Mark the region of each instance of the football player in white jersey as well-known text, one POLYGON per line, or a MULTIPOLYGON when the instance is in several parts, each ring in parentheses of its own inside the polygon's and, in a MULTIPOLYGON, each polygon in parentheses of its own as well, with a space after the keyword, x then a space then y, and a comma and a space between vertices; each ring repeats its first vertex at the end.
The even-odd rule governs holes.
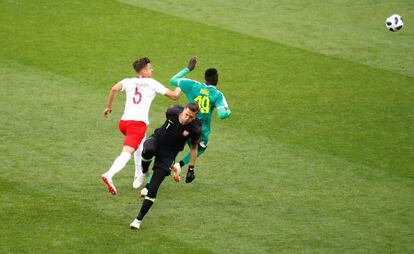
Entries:
POLYGON ((147 126, 150 123, 148 117, 150 106, 157 93, 164 95, 173 100, 178 100, 181 90, 179 87, 173 91, 169 90, 163 85, 157 81, 151 78, 153 70, 149 59, 145 57, 134 61, 133 66, 137 74, 136 77, 124 79, 113 86, 109 93, 107 106, 104 111, 104 117, 107 118, 112 111, 112 104, 118 92, 125 91, 126 95, 126 99, 124 113, 119 123, 119 129, 125 136, 122 152, 114 161, 109 170, 103 174, 101 178, 106 185, 108 190, 111 194, 116 195, 117 191, 112 180, 113 176, 123 169, 134 153, 135 163, 135 178, 133 184, 134 188, 138 188, 146 178, 141 169, 141 160, 142 144, 144 140, 147 126))

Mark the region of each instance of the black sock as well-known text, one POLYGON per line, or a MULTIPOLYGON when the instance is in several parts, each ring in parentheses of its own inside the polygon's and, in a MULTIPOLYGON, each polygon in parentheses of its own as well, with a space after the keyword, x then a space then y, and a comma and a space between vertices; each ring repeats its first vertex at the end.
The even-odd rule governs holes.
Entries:
POLYGON ((148 199, 144 199, 144 200, 138 215, 137 218, 137 219, 141 221, 147 213, 153 204, 153 201, 152 201, 148 199))
POLYGON ((142 170, 144 174, 148 172, 149 167, 152 161, 153 160, 143 160, 141 161, 142 165, 142 170))
POLYGON ((183 167, 184 166, 184 162, 181 160, 179 163, 180 167, 183 167))

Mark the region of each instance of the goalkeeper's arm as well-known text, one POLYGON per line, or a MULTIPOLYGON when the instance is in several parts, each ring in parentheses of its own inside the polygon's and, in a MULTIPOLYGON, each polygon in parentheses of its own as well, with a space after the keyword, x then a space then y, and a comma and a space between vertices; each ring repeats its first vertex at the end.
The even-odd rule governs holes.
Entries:
POLYGON ((195 173, 194 169, 196 160, 197 158, 197 154, 198 144, 194 144, 196 145, 192 145, 192 146, 190 149, 190 160, 187 172, 186 179, 186 183, 188 183, 192 182, 195 178, 195 173))

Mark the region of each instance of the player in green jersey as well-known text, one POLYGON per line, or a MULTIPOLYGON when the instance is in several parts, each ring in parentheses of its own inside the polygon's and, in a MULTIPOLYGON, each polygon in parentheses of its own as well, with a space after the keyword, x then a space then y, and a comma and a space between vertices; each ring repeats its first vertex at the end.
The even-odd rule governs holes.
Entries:
MULTIPOLYGON (((201 123, 202 127, 202 133, 198 144, 197 157, 204 153, 207 147, 211 130, 211 121, 213 110, 216 109, 219 119, 225 119, 229 117, 231 113, 223 93, 216 88, 218 81, 218 72, 215 68, 210 68, 205 71, 205 84, 194 80, 183 78, 196 67, 197 57, 192 57, 189 62, 187 67, 179 72, 170 79, 170 84, 181 88, 182 92, 186 94, 189 103, 196 102, 199 106, 200 109, 197 117, 201 123)), ((189 163, 190 157, 190 152, 188 152, 179 163, 175 163, 171 169, 171 174, 175 182, 179 182, 180 178, 181 168, 185 165, 189 163)), ((187 172, 186 182, 192 182, 187 180, 190 176, 193 180, 195 176, 194 170, 189 169, 187 172)), ((146 187, 141 190, 141 197, 145 197, 149 191, 146 187)), ((147 182, 147 186, 151 179, 150 177, 147 182)))
MULTIPOLYGON (((199 143, 197 156, 203 154, 207 147, 211 130, 211 123, 213 111, 216 108, 219 119, 224 119, 230 116, 231 112, 229 108, 223 93, 216 88, 219 76, 218 71, 214 68, 210 68, 205 71, 205 84, 194 80, 183 78, 196 67, 197 57, 192 57, 189 62, 187 67, 179 72, 170 79, 170 84, 181 88, 182 92, 186 94, 189 103, 194 102, 198 103, 200 110, 197 116, 202 125, 202 134, 199 143)), ((181 168, 189 162, 190 157, 190 153, 187 153, 179 163, 174 164, 172 171, 173 178, 177 183, 180 179, 181 168)))

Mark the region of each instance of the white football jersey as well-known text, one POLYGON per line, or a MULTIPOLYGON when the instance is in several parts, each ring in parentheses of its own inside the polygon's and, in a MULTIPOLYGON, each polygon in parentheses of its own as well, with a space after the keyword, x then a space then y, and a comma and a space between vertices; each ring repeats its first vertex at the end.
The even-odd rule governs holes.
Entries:
POLYGON ((145 78, 136 77, 124 79, 120 82, 122 86, 122 90, 120 91, 125 91, 126 95, 126 99, 124 113, 121 120, 129 120, 142 121, 149 125, 149 111, 151 104, 157 93, 163 94, 164 96, 168 89, 163 85, 157 81, 151 78, 145 78))

